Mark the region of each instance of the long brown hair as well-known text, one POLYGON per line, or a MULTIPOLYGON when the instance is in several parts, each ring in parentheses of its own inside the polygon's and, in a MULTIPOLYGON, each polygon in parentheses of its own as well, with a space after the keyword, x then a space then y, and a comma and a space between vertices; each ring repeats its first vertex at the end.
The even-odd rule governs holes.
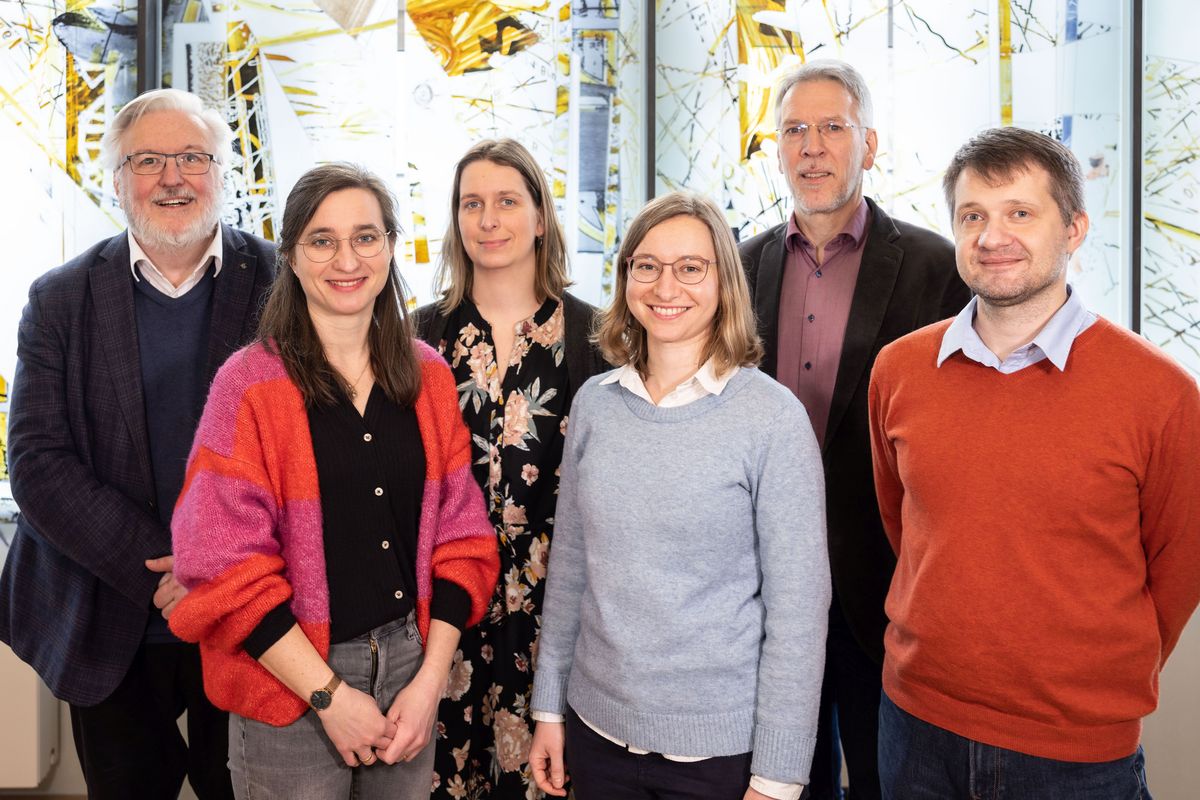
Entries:
POLYGON ((368 340, 371 370, 388 399, 402 406, 413 406, 420 391, 420 366, 414 343, 414 332, 404 301, 406 290, 394 256, 398 225, 395 200, 381 179, 359 166, 346 163, 331 163, 308 170, 297 182, 286 200, 280 237, 278 270, 258 326, 258 337, 266 348, 280 356, 292 381, 298 386, 307 405, 333 405, 343 391, 341 378, 327 360, 324 348, 309 314, 306 295, 291 265, 302 234, 323 201, 334 192, 357 188, 371 192, 378 201, 393 252, 385 285, 375 300, 368 340))
POLYGON ((457 307, 471 292, 473 281, 473 267, 464 245, 458 221, 462 175, 467 166, 481 160, 513 168, 520 174, 542 220, 544 232, 540 242, 535 245, 535 295, 540 302, 548 298, 559 299, 571 282, 568 276, 565 236, 555 210, 549 185, 537 162, 525 147, 513 139, 505 138, 497 140, 483 140, 472 146, 457 163, 453 179, 449 216, 435 283, 443 291, 439 308, 444 314, 457 307))
POLYGON ((626 264, 652 228, 674 217, 686 216, 699 220, 708 228, 714 245, 718 283, 718 302, 712 329, 701 355, 700 364, 713 359, 715 373, 720 376, 735 366, 755 366, 762 359, 763 349, 757 330, 747 284, 732 231, 721 210, 711 199, 695 193, 676 191, 652 200, 642 208, 626 230, 617 259, 616 281, 611 304, 601 315, 595 339, 605 358, 614 365, 632 364, 644 378, 647 366, 646 331, 630 311, 626 298, 629 276, 626 264))

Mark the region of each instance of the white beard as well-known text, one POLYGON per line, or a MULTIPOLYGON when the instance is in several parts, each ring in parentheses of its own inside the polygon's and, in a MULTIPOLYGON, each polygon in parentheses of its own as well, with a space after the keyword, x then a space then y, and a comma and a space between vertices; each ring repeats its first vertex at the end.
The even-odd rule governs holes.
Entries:
MULTIPOLYGON (((121 206, 125 212, 128 226, 142 248, 153 250, 175 248, 187 248, 210 239, 220 220, 219 192, 213 193, 208 203, 199 207, 193 222, 180 231, 172 232, 164 229, 154 222, 149 216, 139 213, 124 183, 119 186, 118 193, 121 206)), ((200 202, 193 197, 193 202, 200 202)), ((191 196, 189 193, 182 196, 191 196)))

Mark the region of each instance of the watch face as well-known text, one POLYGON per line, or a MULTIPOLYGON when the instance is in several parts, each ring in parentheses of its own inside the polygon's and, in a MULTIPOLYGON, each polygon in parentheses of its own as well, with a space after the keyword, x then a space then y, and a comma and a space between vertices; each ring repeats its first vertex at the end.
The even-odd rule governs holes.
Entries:
POLYGON ((310 705, 317 710, 324 710, 330 706, 332 698, 332 693, 324 688, 313 692, 310 698, 310 705))

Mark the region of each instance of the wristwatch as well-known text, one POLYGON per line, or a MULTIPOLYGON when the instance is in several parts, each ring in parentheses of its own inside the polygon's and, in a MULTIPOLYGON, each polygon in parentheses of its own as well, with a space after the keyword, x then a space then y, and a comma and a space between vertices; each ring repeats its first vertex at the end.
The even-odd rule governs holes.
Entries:
POLYGON ((326 686, 312 692, 310 698, 309 702, 312 708, 319 711, 328 708, 331 704, 333 692, 341 685, 342 679, 335 673, 332 678, 326 686))

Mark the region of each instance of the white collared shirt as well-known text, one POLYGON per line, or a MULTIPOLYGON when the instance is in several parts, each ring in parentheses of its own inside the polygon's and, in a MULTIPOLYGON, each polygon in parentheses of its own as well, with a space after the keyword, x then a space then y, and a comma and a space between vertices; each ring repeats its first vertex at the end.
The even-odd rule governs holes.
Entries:
POLYGON ((197 285, 204 276, 210 260, 214 267, 214 276, 218 274, 222 267, 223 242, 221 234, 221 227, 219 224, 198 264, 184 281, 176 288, 153 263, 137 241, 131 230, 127 230, 127 234, 130 251, 130 267, 135 281, 145 280, 158 291, 171 298, 181 297, 197 285))
POLYGON ((617 383, 648 402, 661 408, 681 407, 709 395, 720 395, 731 378, 738 373, 739 367, 735 366, 720 377, 716 375, 712 359, 706 361, 694 375, 680 384, 656 403, 652 399, 640 375, 634 366, 627 364, 615 370, 601 381, 601 385, 617 383))
POLYGON ((1012 374, 1047 359, 1061 372, 1065 370, 1074 340, 1097 320, 1097 315, 1087 309, 1071 286, 1067 285, 1067 299, 1038 332, 1030 342, 1016 349, 1002 362, 984 343, 974 327, 979 299, 976 295, 955 318, 944 334, 936 363, 939 368, 951 356, 960 351, 971 360, 1005 374, 1012 374))
MULTIPOLYGON (((711 358, 690 378, 684 381, 655 404, 635 366, 627 364, 617 369, 600 381, 600 386, 617 383, 637 396, 660 408, 670 408, 681 407, 710 395, 720 395, 740 368, 735 366, 719 378, 716 374, 711 358)), ((792 784, 775 781, 752 775, 749 787, 775 800, 799 800, 804 788, 802 784, 792 784)), ((598 735, 636 755, 644 755, 651 752, 629 744, 609 735, 581 717, 582 721, 598 735)), ((536 721, 558 723, 566 722, 564 715, 535 711, 531 714, 536 721)), ((689 763, 707 760, 708 757, 702 757, 662 754, 666 760, 689 763)))

